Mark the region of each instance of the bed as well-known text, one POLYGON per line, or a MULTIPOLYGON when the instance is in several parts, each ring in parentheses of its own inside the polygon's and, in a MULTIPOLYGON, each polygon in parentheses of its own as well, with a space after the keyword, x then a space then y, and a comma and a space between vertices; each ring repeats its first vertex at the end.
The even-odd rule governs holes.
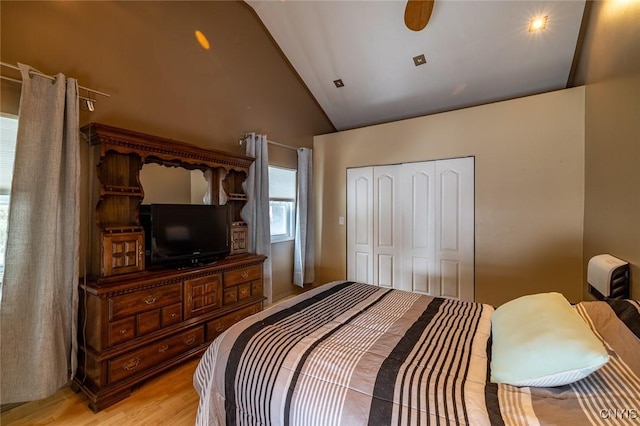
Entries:
POLYGON ((605 346, 610 361, 594 373, 576 383, 550 388, 517 387, 490 382, 492 306, 433 297, 352 282, 341 281, 324 285, 297 296, 237 323, 214 341, 202 358, 194 376, 194 385, 200 397, 196 423, 200 425, 249 424, 268 425, 368 425, 406 424, 535 425, 638 424, 640 420, 640 306, 635 302, 582 302, 573 307, 605 346))

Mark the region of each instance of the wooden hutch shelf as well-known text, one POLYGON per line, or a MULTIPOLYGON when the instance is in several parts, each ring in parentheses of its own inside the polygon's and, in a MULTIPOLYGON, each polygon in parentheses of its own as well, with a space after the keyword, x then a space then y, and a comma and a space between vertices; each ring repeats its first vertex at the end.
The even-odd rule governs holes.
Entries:
POLYGON ((239 213, 248 199, 241 188, 253 159, 96 123, 81 128, 88 142, 95 147, 93 160, 98 173, 92 193, 95 220, 90 249, 89 280, 80 284, 78 368, 72 386, 88 395, 91 409, 98 411, 128 396, 135 385, 189 358, 201 355, 213 339, 232 324, 262 309, 264 301, 262 267, 265 257, 248 253, 248 228, 239 213), (147 163, 210 172, 215 178, 212 187, 212 199, 214 203, 231 205, 232 217, 231 241, 232 251, 228 258, 210 265, 158 270, 146 270, 144 230, 139 221, 139 208, 145 194, 139 179, 140 169, 147 163))

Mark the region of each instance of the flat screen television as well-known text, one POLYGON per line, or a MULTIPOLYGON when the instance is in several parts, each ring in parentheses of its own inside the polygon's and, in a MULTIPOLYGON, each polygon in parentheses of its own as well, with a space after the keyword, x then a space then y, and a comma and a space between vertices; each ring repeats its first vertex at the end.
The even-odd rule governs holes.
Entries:
POLYGON ((173 266, 207 264, 224 258, 230 254, 231 220, 231 211, 229 205, 150 204, 140 206, 140 221, 145 231, 145 242, 146 260, 148 266, 173 266))

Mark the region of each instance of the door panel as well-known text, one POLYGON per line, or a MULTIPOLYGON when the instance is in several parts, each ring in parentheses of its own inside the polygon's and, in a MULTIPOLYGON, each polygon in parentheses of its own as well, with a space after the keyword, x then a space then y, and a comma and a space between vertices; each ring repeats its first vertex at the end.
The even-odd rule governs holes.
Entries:
POLYGON ((377 205, 376 214, 377 220, 374 220, 377 232, 376 245, 379 247, 384 247, 389 248, 394 246, 394 225, 395 177, 387 174, 376 176, 376 192, 374 196, 374 205, 377 205))
POLYGON ((440 294, 441 296, 459 299, 460 297, 460 262, 442 259, 440 263, 440 294))
POLYGON ((439 207, 437 216, 436 229, 437 234, 435 251, 436 263, 436 273, 438 277, 440 295, 468 301, 474 301, 474 161, 473 157, 445 160, 436 161, 436 202, 439 207))
POLYGON ((440 197, 439 202, 440 207, 439 214, 441 235, 440 246, 441 250, 445 250, 458 251, 459 229, 460 215, 459 211, 460 197, 460 178, 458 173, 453 170, 446 170, 439 176, 441 185, 439 193, 440 197))
POLYGON ((347 279, 366 283, 372 283, 372 276, 370 272, 370 267, 372 263, 371 254, 366 252, 356 252, 355 255, 355 275, 347 278, 347 279))
POLYGON ((423 257, 416 257, 411 258, 412 262, 410 271, 411 279, 410 283, 412 291, 427 294, 432 294, 431 285, 431 281, 430 264, 432 263, 432 259, 423 257))
POLYGON ((435 199, 435 162, 422 162, 402 164, 401 181, 403 206, 402 225, 404 246, 402 268, 402 289, 427 294, 434 294, 434 290, 431 285, 435 276, 434 254, 435 250, 435 217, 434 213, 435 199))
POLYGON ((386 254, 382 254, 378 256, 378 285, 381 287, 393 287, 394 282, 393 275, 394 268, 393 261, 393 256, 386 254))
POLYGON ((432 208, 433 202, 433 167, 426 167, 423 169, 418 169, 411 175, 410 190, 410 231, 411 245, 413 249, 428 249, 432 246, 433 226, 432 208))
POLYGON ((371 188, 371 181, 368 177, 360 176, 355 180, 355 218, 356 234, 355 243, 359 245, 368 245, 371 243, 370 238, 372 237, 370 228, 371 224, 371 211, 370 213, 372 199, 371 188))
POLYGON ((347 279, 373 284, 373 167, 368 167, 347 169, 347 279))
POLYGON ((374 243, 373 247, 374 257, 374 284, 385 287, 394 288, 399 288, 401 280, 399 262, 402 252, 400 205, 401 201, 399 192, 400 184, 400 165, 391 165, 389 166, 377 166, 373 168, 375 186, 373 199, 374 211, 373 219, 374 223, 374 243))

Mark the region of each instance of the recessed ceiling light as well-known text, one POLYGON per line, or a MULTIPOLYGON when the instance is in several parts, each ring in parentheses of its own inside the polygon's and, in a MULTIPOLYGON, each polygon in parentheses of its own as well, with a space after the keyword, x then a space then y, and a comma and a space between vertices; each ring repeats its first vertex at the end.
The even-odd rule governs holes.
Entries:
POLYGON ((344 87, 344 84, 342 80, 340 79, 336 79, 338 80, 334 80, 334 83, 337 88, 341 88, 344 87))
POLYGON ((413 59, 415 66, 419 66, 424 64, 426 63, 426 59, 424 54, 423 54, 413 57, 413 59))
POLYGON ((540 31, 546 29, 547 22, 548 18, 548 16, 542 16, 544 17, 539 17, 535 18, 530 21, 529 29, 529 33, 530 32, 540 31))

